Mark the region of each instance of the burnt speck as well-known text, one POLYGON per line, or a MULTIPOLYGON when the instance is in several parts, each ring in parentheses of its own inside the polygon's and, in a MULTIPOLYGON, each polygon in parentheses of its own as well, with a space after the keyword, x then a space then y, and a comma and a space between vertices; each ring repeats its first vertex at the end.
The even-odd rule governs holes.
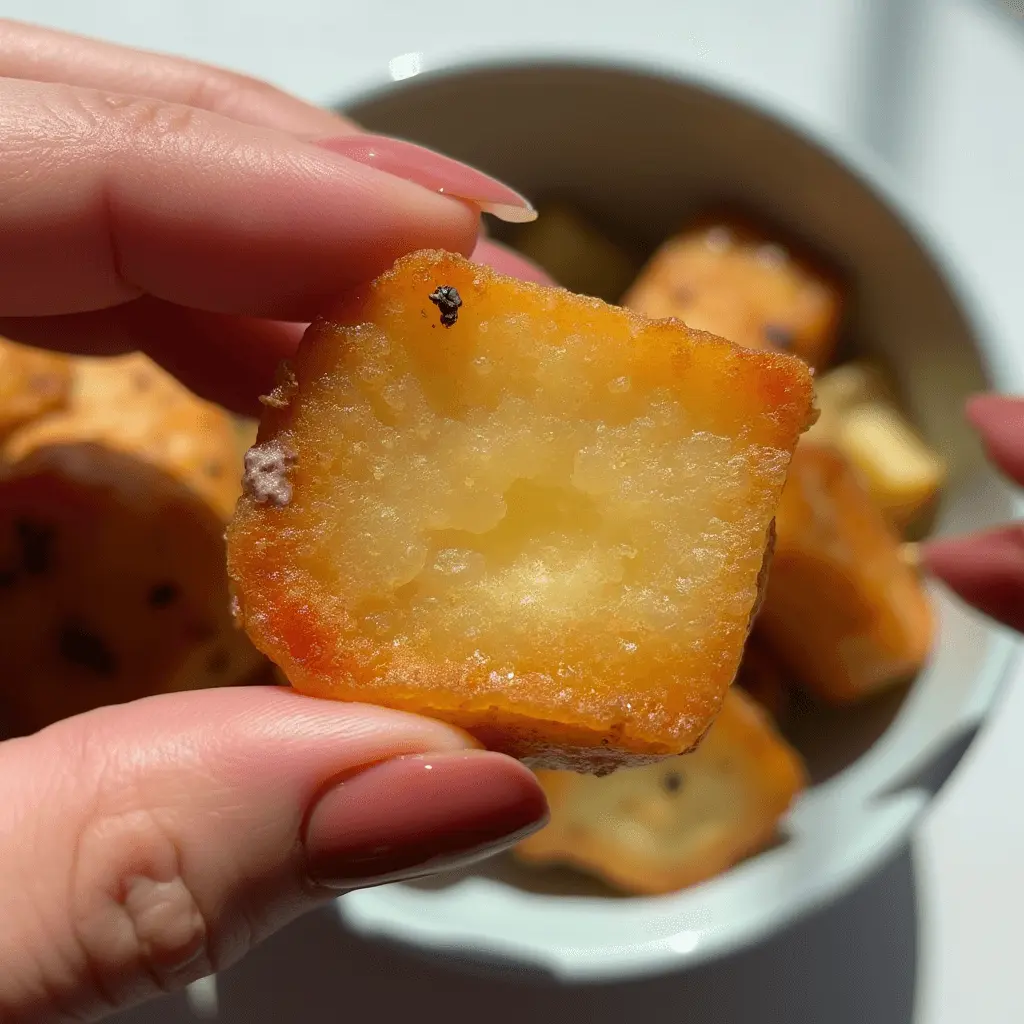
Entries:
POLYGON ((174 603, 180 595, 179 587, 173 582, 166 581, 155 584, 150 589, 147 596, 147 601, 150 606, 157 609, 165 608, 174 603))
POLYGON ((15 531, 20 552, 21 564, 24 571, 31 575, 43 575, 52 566, 55 531, 51 525, 27 519, 18 519, 15 524, 15 531))
POLYGON ((255 446, 246 453, 244 474, 242 484, 244 493, 256 503, 284 506, 290 502, 292 495, 292 487, 287 475, 295 463, 298 457, 279 441, 272 439, 255 446))
POLYGON ((459 309, 463 303, 460 295, 454 286, 446 285, 440 285, 428 297, 431 302, 438 306, 440 313, 440 321, 443 326, 450 327, 457 323, 459 309))
POLYGON ((204 467, 205 472, 210 478, 215 479, 220 478, 224 472, 224 468, 223 464, 215 460, 211 460, 206 463, 204 467))
POLYGON ((227 651, 222 648, 216 648, 209 656, 206 663, 207 670, 212 674, 216 675, 223 674, 227 669, 230 663, 230 659, 227 651))
POLYGON ((683 777, 680 772, 670 771, 665 774, 662 778, 662 785, 665 791, 670 794, 678 793, 682 789, 683 783, 683 777))
POLYGON ((794 334, 793 330, 783 325, 775 323, 769 323, 764 326, 763 333, 768 342, 777 348, 787 351, 792 347, 794 340, 794 334))
POLYGON ((58 651, 61 657, 69 663, 99 676, 110 677, 117 673, 117 659, 107 644, 101 637, 78 622, 72 620, 64 623, 60 628, 58 638, 58 651))

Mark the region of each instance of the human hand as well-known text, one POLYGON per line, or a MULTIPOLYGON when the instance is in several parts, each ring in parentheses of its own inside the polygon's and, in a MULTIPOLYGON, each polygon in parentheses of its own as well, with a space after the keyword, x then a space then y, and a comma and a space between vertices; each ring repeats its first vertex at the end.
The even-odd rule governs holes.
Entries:
MULTIPOLYGON (((1024 525, 1014 523, 962 537, 934 540, 922 546, 922 556, 925 566, 966 602, 990 617, 1020 632, 1024 632, 1024 525)), ((1024 399, 993 394, 974 397, 967 405, 968 419, 979 432, 990 460, 1014 483, 1024 487, 1024 399)))
MULTIPOLYGON (((439 722, 374 707, 312 700, 286 690, 258 687, 164 695, 68 719, 36 735, 0 743, 0 1021, 87 1020, 179 986, 225 966, 273 930, 340 891, 466 863, 509 845, 542 823, 547 807, 531 772, 510 758, 480 750, 468 736, 439 722)), ((37 345, 102 353, 142 348, 204 395, 242 412, 250 409, 308 321, 326 301, 384 269, 400 254, 426 245, 473 253, 528 277, 538 272, 478 240, 478 208, 488 203, 510 217, 530 216, 516 193, 468 168, 407 145, 360 136, 354 126, 261 84, 199 66, 0 21, 0 334, 37 345)))

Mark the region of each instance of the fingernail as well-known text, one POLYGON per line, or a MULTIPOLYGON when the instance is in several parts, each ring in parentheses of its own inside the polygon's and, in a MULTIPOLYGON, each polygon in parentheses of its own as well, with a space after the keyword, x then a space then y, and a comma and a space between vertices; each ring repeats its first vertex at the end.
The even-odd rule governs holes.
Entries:
POLYGON ((333 889, 346 890, 413 878, 464 866, 508 848, 546 823, 546 802, 534 775, 520 763, 504 756, 482 750, 396 758, 370 767, 336 784, 321 797, 309 817, 305 837, 307 869, 314 882, 333 889))
POLYGON ((314 141, 315 145, 358 162, 415 183, 438 193, 471 202, 482 210, 510 223, 524 223, 536 219, 537 213, 527 199, 503 183, 467 165, 415 144, 382 136, 359 134, 314 141))
POLYGON ((1018 396, 1012 396, 993 393, 979 393, 968 398, 965 405, 967 419, 976 427, 984 429, 994 422, 1010 421, 1016 424, 1024 423, 1024 399, 1018 396))

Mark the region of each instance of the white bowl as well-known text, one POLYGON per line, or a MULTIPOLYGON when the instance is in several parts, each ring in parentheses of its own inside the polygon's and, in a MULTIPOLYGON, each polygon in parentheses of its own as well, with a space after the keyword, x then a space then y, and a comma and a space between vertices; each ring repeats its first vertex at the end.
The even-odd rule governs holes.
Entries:
MULTIPOLYGON (((700 204, 738 199, 803 237, 848 271, 855 286, 847 339, 859 352, 876 353, 892 366, 918 425, 951 462, 952 478, 939 514, 936 532, 953 532, 1010 519, 1019 508, 984 462, 980 449, 963 424, 962 403, 967 394, 983 388, 1017 391, 1020 373, 1003 344, 982 329, 956 274, 888 177, 848 145, 821 141, 756 103, 659 71, 602 65, 545 63, 467 67, 411 79, 347 106, 366 127, 427 144, 496 174, 535 198, 554 193, 578 202, 607 225, 652 248, 700 204)), ((620 899, 579 884, 574 896, 544 890, 546 876, 530 877, 504 862, 428 883, 391 885, 347 895, 338 904, 345 922, 359 930, 480 962, 528 965, 574 980, 604 980, 677 969, 757 941, 802 914, 839 897, 902 846, 989 712, 1015 652, 1015 638, 994 629, 936 589, 941 639, 930 664, 910 689, 854 711, 813 717, 797 731, 816 781, 787 819, 787 841, 705 884, 660 898, 620 899)))

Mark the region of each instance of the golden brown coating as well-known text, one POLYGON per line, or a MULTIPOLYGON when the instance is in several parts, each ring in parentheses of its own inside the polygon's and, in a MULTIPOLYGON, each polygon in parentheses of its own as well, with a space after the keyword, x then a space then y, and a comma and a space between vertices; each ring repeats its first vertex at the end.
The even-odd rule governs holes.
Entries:
POLYGON ((892 387, 881 370, 869 364, 856 362, 836 368, 817 381, 816 393, 821 416, 808 435, 808 440, 837 447, 861 473, 875 501, 890 520, 899 528, 907 526, 935 501, 947 479, 947 467, 942 457, 928 446, 901 411, 895 399, 892 387))
POLYGON ((71 393, 65 405, 33 419, 11 434, 0 448, 3 460, 14 463, 36 449, 55 444, 93 443, 134 456, 163 470, 199 494, 222 518, 229 518, 240 490, 241 460, 232 417, 214 405, 201 400, 142 354, 113 357, 71 359, 71 393))
POLYGON ((29 420, 58 408, 66 403, 71 389, 71 369, 68 357, 51 353, 25 346, 0 338, 0 438, 29 420))
POLYGON ((314 323, 267 404, 258 444, 248 455, 247 489, 229 531, 229 566, 244 625, 301 692, 421 712, 467 728, 487 745, 539 765, 599 771, 681 752, 698 740, 713 719, 740 660, 771 522, 793 448, 812 413, 809 369, 795 357, 746 350, 671 322, 655 323, 591 299, 506 278, 451 254, 425 251, 400 260, 344 315, 347 325, 314 323))
POLYGON ((41 448, 0 477, 0 697, 8 723, 20 732, 29 732, 76 713, 154 693, 243 682, 265 663, 232 620, 224 563, 223 520, 188 488, 141 460, 100 446, 80 444, 41 448))
POLYGON ((532 865, 565 864, 587 872, 630 894, 649 895, 670 893, 711 878, 768 845, 776 835, 778 822, 807 781, 799 755, 777 734, 764 710, 735 688, 727 694, 721 713, 695 752, 643 767, 624 769, 602 779, 568 772, 538 772, 552 814, 549 824, 514 848, 517 858, 532 865))
POLYGON ((923 665, 932 644, 934 625, 929 599, 916 572, 903 555, 901 543, 847 460, 839 452, 803 441, 797 448, 776 517, 777 544, 758 629, 808 690, 827 702, 850 703, 910 678, 923 665))
POLYGON ((798 355, 817 369, 826 365, 834 350, 842 303, 841 291, 833 275, 759 230, 735 220, 702 218, 697 224, 666 242, 655 254, 622 300, 624 305, 650 317, 677 317, 694 329, 710 332, 753 349, 777 349, 798 355))

